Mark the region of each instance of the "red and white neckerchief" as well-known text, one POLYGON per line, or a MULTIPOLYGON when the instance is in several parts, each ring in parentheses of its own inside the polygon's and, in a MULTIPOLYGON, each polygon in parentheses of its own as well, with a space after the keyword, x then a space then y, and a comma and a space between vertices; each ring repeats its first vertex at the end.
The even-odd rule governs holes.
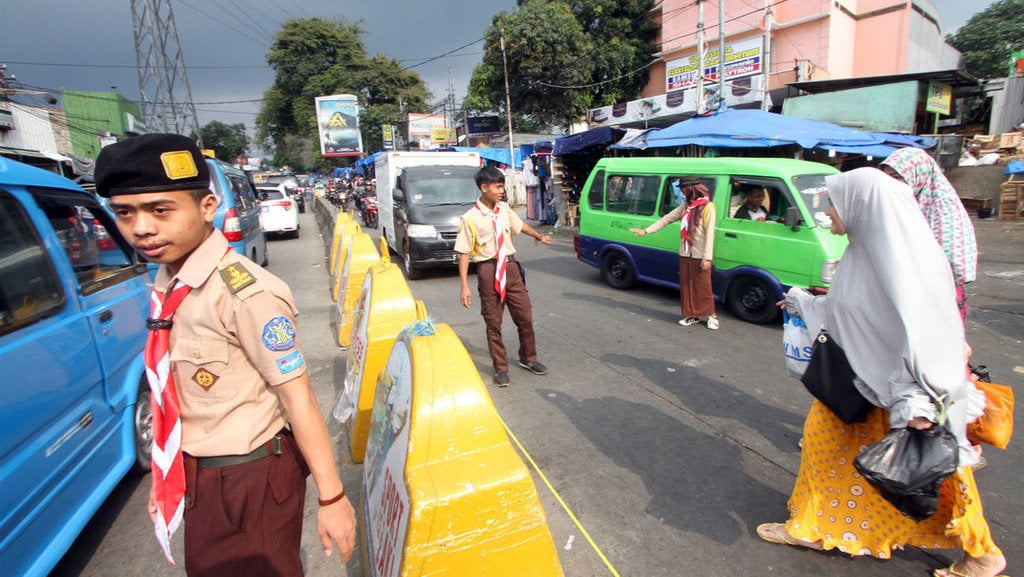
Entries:
MULTIPOLYGON (((500 223, 499 214, 499 204, 495 204, 494 208, 491 214, 496 246, 496 264, 494 285, 495 291, 499 294, 501 302, 504 302, 506 295, 506 280, 507 256, 504 238, 504 230, 500 223)), ((477 207, 483 213, 484 207, 478 200, 477 207)))
POLYGON ((691 214, 695 208, 706 205, 711 201, 706 197, 701 197, 690 202, 687 206, 681 219, 680 228, 681 241, 684 251, 688 252, 691 246, 691 241, 689 233, 691 214))
POLYGON ((146 325, 149 330, 144 355, 144 362, 151 393, 153 446, 152 451, 152 493, 156 502, 157 510, 154 521, 155 534, 169 563, 175 565, 170 550, 170 538, 181 522, 184 509, 185 479, 181 441, 182 437, 179 401, 169 358, 169 335, 172 324, 171 319, 175 311, 192 288, 179 280, 172 291, 166 295, 154 289, 151 293, 151 313, 146 325))

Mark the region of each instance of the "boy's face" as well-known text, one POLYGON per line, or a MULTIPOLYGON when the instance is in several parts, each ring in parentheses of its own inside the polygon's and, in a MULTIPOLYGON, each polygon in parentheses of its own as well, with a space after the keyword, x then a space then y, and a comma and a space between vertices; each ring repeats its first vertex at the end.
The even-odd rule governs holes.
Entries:
POLYGON ((111 196, 110 207, 115 215, 119 230, 142 256, 151 262, 168 265, 172 273, 176 273, 190 254, 210 235, 217 205, 217 198, 212 194, 207 194, 197 203, 191 191, 173 191, 111 196))
POLYGON ((504 182, 498 182, 494 183, 487 183, 480 185, 481 194, 481 198, 487 203, 494 205, 501 201, 504 197, 505 190, 505 186, 504 182))
POLYGON ((763 204, 764 196, 765 196, 763 190, 757 189, 758 190, 753 190, 747 194, 747 198, 746 203, 748 208, 756 210, 763 204))

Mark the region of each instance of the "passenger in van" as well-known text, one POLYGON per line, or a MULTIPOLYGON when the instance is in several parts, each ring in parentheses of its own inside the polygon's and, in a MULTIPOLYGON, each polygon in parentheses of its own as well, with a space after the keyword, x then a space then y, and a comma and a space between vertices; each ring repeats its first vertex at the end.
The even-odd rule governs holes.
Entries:
POLYGON ((627 187, 625 179, 622 175, 613 175, 609 177, 607 197, 609 201, 618 201, 625 200, 627 195, 627 187))
POLYGON ((769 214, 767 209, 763 204, 765 197, 765 191, 763 187, 748 187, 745 191, 744 202, 735 213, 734 218, 741 219, 747 219, 757 221, 769 221, 769 214))
POLYGON ((756 530, 760 538, 773 543, 889 559, 893 550, 908 547, 962 549, 963 557, 950 566, 932 571, 933 577, 996 577, 1007 565, 987 523, 972 468, 979 460, 967 437, 967 424, 984 413, 985 397, 965 375, 969 354, 964 329, 957 313, 951 269, 926 222, 918 213, 909 189, 874 168, 860 168, 825 178, 832 203, 828 210, 833 234, 849 236, 850 241, 827 295, 817 297, 798 287, 790 288, 783 303, 787 310, 802 317, 827 319, 827 330, 840 342, 857 377, 857 389, 874 405, 864 422, 845 424, 818 400, 813 400, 803 430, 804 441, 799 471, 788 505, 788 521, 762 524, 756 530), (948 427, 957 439, 959 468, 941 483, 938 510, 920 522, 903 515, 857 472, 853 462, 863 448, 882 439, 893 428, 929 429, 937 424, 948 427), (950 404, 939 410, 925 386, 950 404))
POLYGON ((690 326, 706 318, 708 330, 719 329, 711 283, 715 218, 715 206, 710 201, 710 191, 694 176, 683 177, 680 187, 686 202, 680 205, 654 223, 645 228, 631 228, 630 231, 639 236, 650 234, 662 229, 671 222, 680 221, 680 256, 679 277, 681 305, 683 318, 677 322, 682 326, 690 326))
POLYGON ((153 285, 151 318, 144 357, 154 394, 153 411, 154 459, 148 511, 167 559, 172 562, 169 540, 182 519, 188 526, 184 544, 187 575, 302 576, 301 542, 307 480, 311 471, 320 497, 316 528, 327 556, 337 544, 342 562, 349 560, 354 546, 356 516, 338 474, 331 441, 305 365, 295 326, 296 310, 286 283, 232 249, 221 231, 213 226, 218 200, 210 189, 210 171, 196 144, 185 136, 147 133, 103 148, 96 162, 95 178, 98 195, 108 197, 120 231, 147 260, 161 264, 153 285))

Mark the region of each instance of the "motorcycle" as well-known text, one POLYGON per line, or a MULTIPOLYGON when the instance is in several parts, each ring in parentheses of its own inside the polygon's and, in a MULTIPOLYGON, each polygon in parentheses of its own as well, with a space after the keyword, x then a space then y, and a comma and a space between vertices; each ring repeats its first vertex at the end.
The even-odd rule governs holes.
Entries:
POLYGON ((377 198, 375 195, 363 198, 362 219, 365 225, 370 228, 376 228, 378 223, 378 205, 377 198))

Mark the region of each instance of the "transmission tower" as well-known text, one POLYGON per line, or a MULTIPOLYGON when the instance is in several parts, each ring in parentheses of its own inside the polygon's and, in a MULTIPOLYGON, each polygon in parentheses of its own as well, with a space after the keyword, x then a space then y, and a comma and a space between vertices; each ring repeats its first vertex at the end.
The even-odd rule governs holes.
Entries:
POLYGON ((170 0, 131 0, 134 34, 142 116, 149 132, 166 132, 190 136, 194 134, 199 136, 199 126, 177 33, 170 0))

